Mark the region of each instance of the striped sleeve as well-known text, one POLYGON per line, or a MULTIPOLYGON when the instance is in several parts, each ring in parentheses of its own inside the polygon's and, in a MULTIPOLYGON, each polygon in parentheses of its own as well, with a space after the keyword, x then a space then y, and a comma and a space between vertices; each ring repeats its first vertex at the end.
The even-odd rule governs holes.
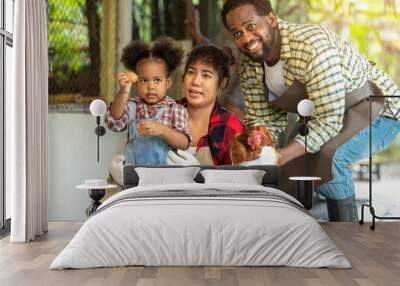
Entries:
POLYGON ((122 117, 119 119, 114 119, 112 116, 111 111, 109 106, 107 110, 104 119, 104 121, 107 127, 111 130, 115 132, 120 132, 124 131, 127 127, 129 122, 130 122, 129 113, 129 108, 128 104, 125 104, 122 117))
POLYGON ((190 138, 188 114, 186 108, 182 105, 178 104, 174 104, 172 107, 172 113, 173 119, 171 124, 172 128, 186 135, 190 138))
MULTIPOLYGON (((312 153, 319 151, 322 145, 340 132, 342 127, 345 108, 345 82, 341 67, 341 58, 336 49, 328 45, 322 45, 312 49, 313 51, 305 53, 303 59, 309 59, 304 67, 305 72, 304 77, 305 82, 309 99, 314 102, 315 110, 308 124, 309 129, 308 138, 308 151, 312 153)), ((304 137, 299 135, 295 138, 300 141, 304 142, 304 137)))
POLYGON ((275 108, 266 101, 263 80, 263 70, 260 64, 252 62, 247 58, 245 58, 241 68, 240 76, 241 86, 244 96, 244 114, 245 112, 244 121, 246 126, 250 126, 263 125, 267 127, 274 138, 277 139, 279 133, 283 131, 287 123, 287 113, 275 108))

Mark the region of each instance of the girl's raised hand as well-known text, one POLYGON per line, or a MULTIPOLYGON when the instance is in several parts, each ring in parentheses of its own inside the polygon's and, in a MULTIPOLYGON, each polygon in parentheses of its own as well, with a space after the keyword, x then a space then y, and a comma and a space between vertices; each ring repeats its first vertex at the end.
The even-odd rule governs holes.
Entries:
POLYGON ((120 87, 120 92, 125 93, 129 93, 131 87, 133 82, 136 82, 137 78, 136 74, 134 73, 132 73, 136 76, 136 80, 132 81, 134 78, 131 77, 129 72, 119 72, 121 73, 117 73, 116 77, 118 81, 118 83, 120 87))

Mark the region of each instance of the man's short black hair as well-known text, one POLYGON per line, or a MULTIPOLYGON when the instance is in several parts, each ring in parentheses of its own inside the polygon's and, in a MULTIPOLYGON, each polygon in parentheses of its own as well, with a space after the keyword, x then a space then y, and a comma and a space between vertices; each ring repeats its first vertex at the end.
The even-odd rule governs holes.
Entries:
POLYGON ((228 29, 227 23, 226 20, 226 15, 231 11, 241 6, 247 5, 249 4, 254 6, 258 14, 258 15, 263 16, 267 15, 271 12, 273 11, 271 4, 269 0, 227 0, 224 4, 221 12, 221 16, 224 26, 228 29))

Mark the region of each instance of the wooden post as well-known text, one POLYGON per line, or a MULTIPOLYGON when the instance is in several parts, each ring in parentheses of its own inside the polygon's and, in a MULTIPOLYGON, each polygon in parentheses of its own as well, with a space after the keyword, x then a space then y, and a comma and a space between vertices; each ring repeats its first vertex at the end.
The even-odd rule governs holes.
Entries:
POLYGON ((115 75, 114 77, 115 70, 116 42, 116 14, 117 2, 112 0, 103 0, 102 4, 103 6, 103 15, 101 23, 101 42, 100 57, 101 61, 100 84, 100 98, 104 99, 108 104, 113 100, 115 91, 114 89, 115 75))
POLYGON ((164 0, 164 9, 166 17, 165 21, 166 25, 166 34, 172 37, 177 40, 185 39, 185 16, 186 4, 185 0, 164 0))
POLYGON ((200 18, 201 19, 200 24, 200 30, 203 35, 208 38, 213 42, 215 42, 217 37, 218 29, 215 27, 219 26, 220 18, 220 10, 218 6, 218 1, 212 0, 200 0, 199 6, 200 18))

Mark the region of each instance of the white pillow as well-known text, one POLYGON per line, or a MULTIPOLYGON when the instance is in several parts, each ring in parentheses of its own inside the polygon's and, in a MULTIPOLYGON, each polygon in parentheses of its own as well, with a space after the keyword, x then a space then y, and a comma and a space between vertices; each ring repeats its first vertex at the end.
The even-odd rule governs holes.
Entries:
POLYGON ((112 177, 119 185, 123 186, 123 173, 124 159, 124 155, 117 155, 112 158, 108 165, 108 170, 112 177))
POLYGON ((225 183, 244 184, 257 185, 261 185, 263 177, 266 172, 262 170, 222 170, 211 169, 205 170, 200 171, 201 175, 205 178, 205 183, 225 183))
POLYGON ((177 184, 191 183, 195 183, 194 179, 200 169, 199 167, 194 167, 172 168, 154 168, 138 167, 134 169, 138 175, 139 179, 138 186, 154 185, 177 184))

